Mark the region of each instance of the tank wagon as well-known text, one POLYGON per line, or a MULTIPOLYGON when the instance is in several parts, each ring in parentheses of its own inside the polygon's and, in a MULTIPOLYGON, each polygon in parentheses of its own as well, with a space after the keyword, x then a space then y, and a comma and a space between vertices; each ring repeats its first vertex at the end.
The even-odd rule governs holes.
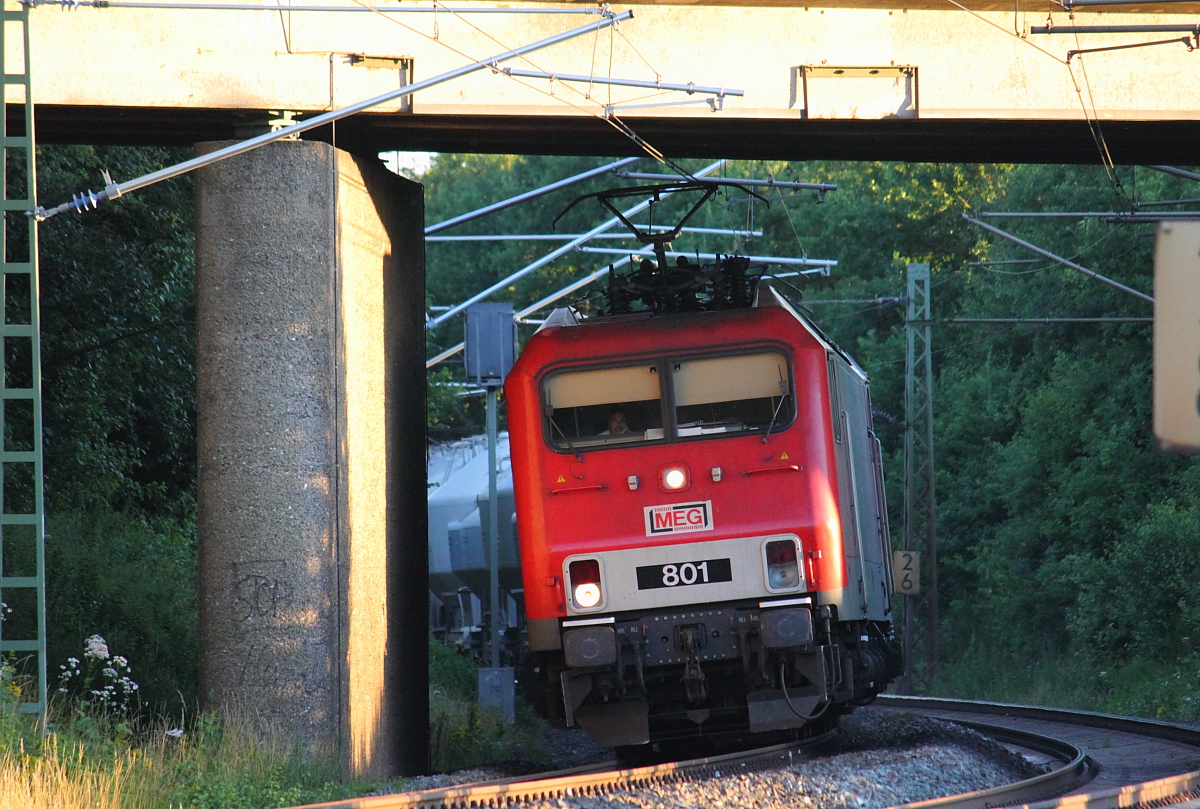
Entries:
POLYGON ((864 371, 773 289, 759 282, 747 260, 729 256, 712 265, 660 272, 652 261, 630 276, 610 277, 609 303, 601 316, 583 319, 570 309, 558 309, 528 342, 505 384, 528 633, 542 709, 564 726, 582 726, 601 745, 629 746, 699 735, 781 732, 796 737, 828 727, 840 715, 870 701, 902 671, 892 629, 890 556, 880 446, 872 428, 870 390, 864 371))

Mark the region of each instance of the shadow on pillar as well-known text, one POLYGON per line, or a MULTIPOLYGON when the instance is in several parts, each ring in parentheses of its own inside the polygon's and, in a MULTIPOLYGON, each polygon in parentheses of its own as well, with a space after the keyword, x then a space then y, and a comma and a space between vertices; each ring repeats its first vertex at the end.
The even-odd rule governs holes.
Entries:
MULTIPOLYGON (((380 778, 423 772, 428 758, 427 541, 426 537, 423 206, 421 185, 396 177, 372 160, 349 155, 320 142, 278 142, 198 171, 196 203, 201 692, 204 708, 251 712, 317 755, 340 759, 346 773, 380 778)), ((211 142, 196 147, 203 154, 225 145, 211 142)))

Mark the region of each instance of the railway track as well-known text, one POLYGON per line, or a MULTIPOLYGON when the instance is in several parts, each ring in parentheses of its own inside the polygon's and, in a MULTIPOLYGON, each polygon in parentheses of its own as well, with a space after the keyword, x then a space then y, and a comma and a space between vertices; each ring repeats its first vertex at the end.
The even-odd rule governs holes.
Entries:
MULTIPOLYGON (((1126 809, 1175 805, 1177 809, 1200 809, 1200 728, 1084 712, 940 699, 884 696, 870 710, 916 713, 965 725, 1044 765, 1048 772, 1013 784, 906 805, 903 809, 988 809, 1005 806, 1022 806, 1034 809, 1126 809)), ((625 769, 612 762, 531 776, 413 792, 373 796, 310 805, 302 809, 468 809, 472 807, 499 807, 551 799, 602 795, 618 789, 642 789, 665 783, 697 780, 785 767, 810 753, 813 741, 692 760, 625 769)))
POLYGON ((1071 791, 1063 801, 1039 806, 1068 805, 1082 809, 1114 809, 1120 807, 1180 805, 1179 809, 1200 809, 1200 728, 1160 721, 1069 710, 931 698, 881 696, 876 703, 881 709, 911 711, 935 718, 998 729, 980 730, 1001 742, 1001 730, 1021 731, 1057 739, 1080 748, 1094 764, 1095 771, 1087 785, 1071 791))

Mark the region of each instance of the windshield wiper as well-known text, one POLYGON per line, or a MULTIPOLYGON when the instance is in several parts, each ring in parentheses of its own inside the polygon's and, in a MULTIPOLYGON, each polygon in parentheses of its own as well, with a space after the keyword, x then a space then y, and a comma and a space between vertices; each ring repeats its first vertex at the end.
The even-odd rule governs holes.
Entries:
POLYGON ((765 435, 763 436, 762 443, 767 444, 771 432, 788 394, 784 393, 781 397, 779 403, 776 407, 771 420, 768 425, 765 435))
POLYGON ((547 408, 546 416, 553 428, 558 432, 577 461, 582 464, 582 459, 581 455, 563 431, 555 421, 551 411, 547 408))

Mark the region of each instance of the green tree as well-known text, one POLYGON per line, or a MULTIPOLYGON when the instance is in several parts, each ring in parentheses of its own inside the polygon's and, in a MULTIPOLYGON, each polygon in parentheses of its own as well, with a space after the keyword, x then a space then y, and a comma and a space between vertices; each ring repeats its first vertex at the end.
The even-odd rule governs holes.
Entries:
MULTIPOLYGON (((194 701, 196 680, 195 505, 195 388, 193 314, 194 270, 190 180, 185 177, 129 194, 85 214, 56 216, 40 226, 41 301, 46 508, 48 513, 47 566, 49 653, 52 673, 68 656, 79 656, 83 639, 97 633, 107 638, 114 652, 128 657, 146 703, 160 705, 194 701)), ((95 184, 105 168, 118 177, 135 177, 190 157, 186 150, 51 146, 39 149, 39 199, 56 201, 95 184)))

